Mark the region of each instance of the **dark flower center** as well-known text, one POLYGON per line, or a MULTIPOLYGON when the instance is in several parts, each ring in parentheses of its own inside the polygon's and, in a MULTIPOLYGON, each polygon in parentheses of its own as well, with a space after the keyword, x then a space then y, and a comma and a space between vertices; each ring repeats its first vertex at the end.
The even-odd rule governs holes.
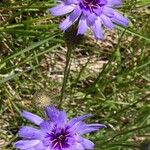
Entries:
POLYGON ((82 3, 79 5, 83 8, 86 9, 88 9, 92 12, 94 11, 92 10, 103 6, 107 4, 107 0, 82 0, 82 3))
POLYGON ((68 144, 68 139, 70 136, 69 132, 68 131, 64 129, 61 129, 57 130, 59 129, 55 129, 47 136, 50 137, 50 141, 52 142, 52 148, 57 148, 58 150, 62 150, 63 148, 67 148, 71 145, 68 144))

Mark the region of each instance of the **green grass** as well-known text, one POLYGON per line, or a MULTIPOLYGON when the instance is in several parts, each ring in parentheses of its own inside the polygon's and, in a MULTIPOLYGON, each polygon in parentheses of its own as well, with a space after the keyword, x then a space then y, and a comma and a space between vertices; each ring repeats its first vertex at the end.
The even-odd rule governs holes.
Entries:
POLYGON ((86 113, 92 113, 93 117, 87 121, 92 122, 105 123, 108 127, 100 132, 87 135, 88 138, 94 141, 96 150, 135 150, 140 148, 141 143, 150 140, 150 48, 150 8, 150 2, 147 0, 124 0, 124 4, 121 10, 130 19, 130 23, 129 27, 125 29, 119 26, 112 32, 107 31, 106 41, 102 42, 94 40, 89 32, 75 41, 68 41, 68 33, 65 34, 58 29, 58 24, 63 18, 55 18, 48 13, 47 9, 55 5, 56 2, 49 0, 38 1, 32 0, 25 1, 13 0, 15 1, 8 0, 0 2, 1 23, 0 21, 0 144, 0 149, 9 150, 13 150, 13 143, 18 139, 17 134, 18 130, 21 125, 30 124, 22 118, 19 113, 23 110, 27 110, 42 115, 43 106, 53 104, 61 107, 68 112, 68 118, 86 113), (50 99, 49 101, 43 101, 34 94, 40 91, 44 91, 50 99), (102 67, 98 65, 97 69, 92 70, 100 60, 102 67), (80 65, 75 66, 75 62, 81 62, 80 65), (75 43, 71 49, 69 46, 75 43), (36 105, 37 100, 41 103, 36 105), (65 74, 64 81, 62 75, 65 74))

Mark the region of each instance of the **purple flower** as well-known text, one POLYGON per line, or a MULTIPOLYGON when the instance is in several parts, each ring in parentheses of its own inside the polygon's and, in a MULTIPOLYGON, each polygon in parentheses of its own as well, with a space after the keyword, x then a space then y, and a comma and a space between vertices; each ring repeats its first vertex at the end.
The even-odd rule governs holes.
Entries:
POLYGON ((84 34, 88 28, 89 27, 91 28, 96 39, 101 39, 105 38, 103 36, 102 26, 103 26, 109 29, 112 29, 116 26, 112 23, 120 24, 119 25, 127 26, 129 21, 121 14, 117 11, 112 8, 119 7, 121 7, 122 3, 122 1, 120 0, 62 0, 58 6, 55 7, 48 10, 53 14, 51 15, 58 16, 63 15, 69 13, 71 13, 69 15, 60 25, 61 30, 65 31, 68 28, 75 22, 78 20, 79 21, 78 25, 78 29, 77 34, 84 34))
POLYGON ((21 140, 16 142, 15 144, 15 148, 23 150, 86 150, 92 150, 94 146, 93 142, 89 140, 82 137, 82 135, 88 133, 96 131, 106 126, 102 124, 87 124, 82 121, 92 115, 88 114, 74 118, 69 121, 68 122, 66 114, 64 111, 60 111, 54 107, 48 106, 45 110, 46 115, 48 119, 46 120, 45 120, 38 116, 29 112, 23 111, 22 116, 38 126, 36 128, 28 126, 23 126, 19 131, 19 137, 24 138, 21 140))

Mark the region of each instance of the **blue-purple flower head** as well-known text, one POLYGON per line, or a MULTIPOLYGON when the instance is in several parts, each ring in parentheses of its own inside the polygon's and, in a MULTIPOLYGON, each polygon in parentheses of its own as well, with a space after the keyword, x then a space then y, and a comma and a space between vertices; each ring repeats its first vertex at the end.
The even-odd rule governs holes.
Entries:
POLYGON ((92 150, 94 147, 94 143, 89 140, 82 137, 82 135, 88 133, 96 131, 106 126, 102 124, 86 124, 83 120, 91 116, 92 115, 88 114, 74 118, 68 121, 67 118, 66 114, 64 111, 60 111, 54 107, 52 107, 48 106, 45 110, 45 114, 46 112, 47 119, 43 119, 40 117, 36 115, 29 112, 23 111, 22 116, 30 121, 36 125, 38 127, 23 126, 19 131, 19 136, 23 139, 15 143, 15 148, 22 150, 92 150))
POLYGON ((78 29, 77 34, 80 35, 84 34, 88 28, 92 28, 91 29, 96 39, 103 39, 103 29, 102 31, 103 26, 107 28, 108 29, 112 29, 115 27, 114 23, 117 24, 124 26, 127 26, 129 21, 120 13, 114 9, 112 8, 121 7, 122 3, 122 1, 120 0, 63 0, 58 2, 60 2, 60 4, 59 5, 48 10, 55 16, 66 15, 64 14, 70 13, 69 15, 60 25, 61 30, 65 31, 65 30, 71 26, 74 22, 79 21, 78 24, 78 29))

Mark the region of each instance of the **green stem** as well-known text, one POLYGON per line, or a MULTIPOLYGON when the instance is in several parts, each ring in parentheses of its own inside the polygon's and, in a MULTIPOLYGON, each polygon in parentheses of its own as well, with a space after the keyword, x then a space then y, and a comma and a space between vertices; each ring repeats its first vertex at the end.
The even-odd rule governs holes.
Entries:
POLYGON ((64 75, 62 87, 61 92, 60 100, 59 104, 59 108, 63 107, 62 106, 62 103, 64 96, 67 84, 67 82, 69 77, 70 71, 71 59, 72 49, 74 49, 70 46, 68 46, 68 48, 66 56, 66 65, 64 71, 64 75))

